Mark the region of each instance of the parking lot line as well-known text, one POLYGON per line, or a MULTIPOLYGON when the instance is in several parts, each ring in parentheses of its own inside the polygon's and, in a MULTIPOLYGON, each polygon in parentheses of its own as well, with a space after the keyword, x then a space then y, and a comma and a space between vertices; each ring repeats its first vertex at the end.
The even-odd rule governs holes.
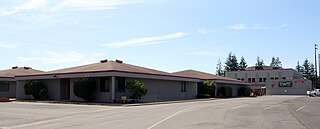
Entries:
POLYGON ((296 112, 300 111, 301 110, 307 106, 305 105, 296 110, 296 112))
POLYGON ((271 106, 270 106, 266 108, 263 109, 266 110, 276 107, 281 105, 279 104, 271 106))
POLYGON ((243 105, 237 106, 232 108, 232 110, 237 109, 248 105, 250 104, 245 104, 243 105))

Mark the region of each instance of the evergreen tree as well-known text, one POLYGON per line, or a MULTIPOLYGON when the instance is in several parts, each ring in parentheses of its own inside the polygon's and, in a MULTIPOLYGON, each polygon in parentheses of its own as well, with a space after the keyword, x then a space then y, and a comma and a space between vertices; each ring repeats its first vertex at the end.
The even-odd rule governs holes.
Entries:
POLYGON ((242 56, 240 60, 239 66, 239 70, 245 70, 243 69, 247 68, 247 64, 243 56, 242 56))
POLYGON ((275 67, 276 63, 276 61, 275 57, 272 57, 272 59, 270 65, 270 66, 275 67))
POLYGON ((297 64, 296 69, 298 72, 302 72, 303 71, 302 67, 299 62, 298 60, 297 64))
POLYGON ((255 65, 258 66, 264 66, 264 62, 262 58, 261 60, 259 56, 257 57, 257 61, 255 65))
POLYGON ((276 61, 276 67, 280 67, 281 69, 282 65, 282 64, 279 58, 280 57, 277 57, 275 63, 276 61))
POLYGON ((273 57, 272 57, 272 59, 270 65, 270 66, 275 67, 280 67, 281 69, 282 65, 281 62, 278 56, 277 58, 273 57))
POLYGON ((224 76, 224 73, 222 64, 219 58, 216 68, 216 75, 220 76, 224 76))
POLYGON ((227 71, 235 71, 239 69, 239 65, 237 61, 237 59, 235 55, 235 53, 233 56, 231 52, 230 52, 227 59, 225 63, 226 64, 225 69, 227 71))

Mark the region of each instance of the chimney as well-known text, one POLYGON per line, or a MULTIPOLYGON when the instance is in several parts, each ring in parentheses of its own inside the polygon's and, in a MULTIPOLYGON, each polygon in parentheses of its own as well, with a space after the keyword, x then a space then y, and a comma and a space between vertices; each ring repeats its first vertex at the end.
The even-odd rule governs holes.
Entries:
POLYGON ((31 67, 25 67, 23 68, 27 70, 32 69, 31 67))
POLYGON ((17 69, 19 67, 17 66, 13 66, 12 69, 17 69))
POLYGON ((100 63, 105 63, 109 60, 106 59, 104 60, 100 60, 100 63))
POLYGON ((123 61, 121 60, 116 60, 116 63, 123 63, 123 61))

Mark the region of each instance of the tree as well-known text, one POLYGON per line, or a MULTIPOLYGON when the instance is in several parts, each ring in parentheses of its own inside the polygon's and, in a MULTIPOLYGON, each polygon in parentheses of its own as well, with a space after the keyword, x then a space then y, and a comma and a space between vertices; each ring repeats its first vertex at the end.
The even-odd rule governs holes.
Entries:
POLYGON ((214 97, 215 95, 215 91, 216 93, 215 89, 216 87, 216 83, 212 81, 206 80, 204 81, 199 85, 198 96, 200 98, 210 97, 214 97))
POLYGON ((239 70, 245 70, 243 69, 247 68, 247 64, 243 56, 242 56, 240 60, 239 66, 239 70))
POLYGON ((270 65, 270 66, 275 67, 280 67, 281 69, 282 65, 281 62, 278 56, 277 58, 273 57, 272 57, 272 59, 270 65))
POLYGON ((261 60, 259 56, 257 57, 257 61, 255 65, 258 66, 264 66, 264 62, 262 58, 261 60))
POLYGON ((302 66, 300 64, 298 60, 297 64, 296 69, 298 72, 302 72, 303 70, 302 66))
POLYGON ((233 56, 231 52, 230 52, 227 59, 225 63, 226 64, 225 69, 227 71, 235 71, 239 70, 239 65, 237 61, 237 59, 235 55, 235 53, 233 56))
POLYGON ((127 83, 127 88, 130 94, 130 98, 132 99, 136 99, 140 100, 142 96, 146 95, 148 90, 144 87, 144 84, 137 80, 134 80, 127 83))
POLYGON ((27 82, 24 86, 25 94, 28 95, 32 95, 34 99, 39 100, 47 99, 50 97, 47 95, 47 91, 45 85, 44 85, 41 83, 37 81, 31 81, 27 82))
POLYGON ((224 76, 224 73, 222 64, 220 60, 219 58, 218 63, 216 67, 216 75, 220 76, 224 76))
POLYGON ((86 101, 91 101, 95 98, 96 84, 96 80, 88 78, 82 78, 84 79, 77 80, 74 84, 74 93, 76 96, 81 98, 85 100, 86 101))

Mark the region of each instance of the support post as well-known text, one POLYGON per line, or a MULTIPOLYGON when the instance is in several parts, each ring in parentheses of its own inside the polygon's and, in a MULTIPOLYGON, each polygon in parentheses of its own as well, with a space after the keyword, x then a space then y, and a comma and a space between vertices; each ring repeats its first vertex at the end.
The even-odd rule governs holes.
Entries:
POLYGON ((115 101, 115 76, 112 76, 111 79, 111 90, 110 88, 111 94, 111 100, 113 104, 115 101))
POLYGON ((315 44, 314 45, 315 49, 314 47, 315 53, 315 74, 314 87, 315 88, 317 84, 317 52, 318 46, 319 45, 315 44))

